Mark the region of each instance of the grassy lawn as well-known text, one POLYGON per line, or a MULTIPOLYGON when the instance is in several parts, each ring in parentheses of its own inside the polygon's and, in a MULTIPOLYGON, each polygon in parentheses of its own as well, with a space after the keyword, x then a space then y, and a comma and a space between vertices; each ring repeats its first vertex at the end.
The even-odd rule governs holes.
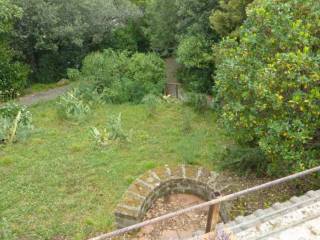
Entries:
POLYGON ((26 142, 20 143, 0 149, 0 221, 1 230, 6 233, 8 239, 84 239, 102 232, 112 230, 114 222, 113 215, 113 210, 128 187, 137 177, 149 169, 166 164, 190 163, 203 165, 211 169, 215 169, 215 162, 229 141, 219 127, 215 125, 215 117, 213 113, 197 114, 191 109, 179 104, 164 104, 160 106, 155 117, 147 117, 146 109, 141 105, 109 105, 101 106, 94 110, 88 119, 79 125, 59 119, 54 102, 37 105, 31 108, 36 128, 34 133, 26 142), (128 130, 133 129, 132 143, 116 144, 104 149, 97 146, 93 140, 90 131, 90 127, 104 127, 108 116, 122 112, 123 128, 128 130), (185 124, 183 120, 186 115, 191 116, 191 131, 187 133, 181 130, 185 124))

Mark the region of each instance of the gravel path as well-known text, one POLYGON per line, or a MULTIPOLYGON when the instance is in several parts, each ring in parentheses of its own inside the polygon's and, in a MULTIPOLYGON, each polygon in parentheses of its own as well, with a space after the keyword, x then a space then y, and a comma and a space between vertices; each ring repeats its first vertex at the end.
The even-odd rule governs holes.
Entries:
POLYGON ((41 92, 25 96, 22 97, 17 100, 20 104, 24 105, 29 106, 36 104, 40 102, 44 102, 55 99, 60 96, 62 95, 70 89, 72 87, 69 85, 61 87, 60 87, 48 90, 48 91, 41 92))
MULTIPOLYGON (((135 236, 131 237, 127 236, 128 237, 124 239, 139 240, 183 240, 187 239, 204 234, 204 230, 206 225, 207 210, 201 210, 199 211, 191 212, 187 214, 153 225, 142 228, 140 232, 135 236)), ((168 213, 194 205, 199 204, 204 202, 203 200, 195 196, 187 194, 174 194, 165 198, 161 198, 157 200, 149 211, 146 215, 144 220, 148 220, 168 213)))

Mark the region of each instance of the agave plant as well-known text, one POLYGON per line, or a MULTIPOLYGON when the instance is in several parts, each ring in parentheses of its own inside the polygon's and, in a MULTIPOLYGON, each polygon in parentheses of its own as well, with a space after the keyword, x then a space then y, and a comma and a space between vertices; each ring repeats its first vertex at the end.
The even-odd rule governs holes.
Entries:
POLYGON ((92 127, 91 130, 92 135, 98 145, 102 146, 106 146, 109 145, 109 135, 106 129, 104 129, 101 133, 96 127, 92 127))
POLYGON ((129 142, 131 138, 132 132, 131 130, 128 134, 122 127, 122 118, 121 113, 117 116, 111 116, 109 120, 106 128, 105 128, 101 131, 95 127, 92 127, 91 130, 92 135, 98 145, 103 146, 107 146, 112 142, 118 141, 125 142, 129 142))
POLYGON ((90 108, 88 104, 87 104, 81 99, 80 94, 78 89, 73 89, 60 98, 59 102, 58 103, 60 116, 69 120, 74 120, 78 121, 84 119, 90 111, 90 108))

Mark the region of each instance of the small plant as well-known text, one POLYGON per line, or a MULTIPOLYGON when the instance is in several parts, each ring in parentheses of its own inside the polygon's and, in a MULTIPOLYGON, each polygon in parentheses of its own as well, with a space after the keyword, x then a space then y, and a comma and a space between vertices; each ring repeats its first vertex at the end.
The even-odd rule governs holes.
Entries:
POLYGON ((109 145, 109 135, 107 131, 107 129, 103 129, 103 130, 101 133, 96 127, 92 127, 94 128, 91 128, 92 135, 95 140, 97 144, 104 147, 109 145))
POLYGON ((33 129, 32 120, 32 116, 30 112, 26 108, 15 103, 9 103, 0 108, 0 144, 12 143, 20 140, 24 140, 30 133, 33 129))
POLYGON ((123 130, 122 125, 122 117, 121 113, 117 116, 113 116, 109 119, 108 124, 109 135, 109 139, 114 141, 116 140, 125 141, 129 141, 130 139, 131 133, 128 134, 123 130))
POLYGON ((101 131, 95 127, 91 128, 92 135, 98 145, 103 146, 107 146, 112 142, 118 142, 116 141, 125 142, 129 142, 131 138, 132 134, 131 130, 128 134, 122 127, 122 118, 121 113, 117 116, 112 116, 109 120, 106 128, 105 128, 101 131))
POLYGON ((148 117, 152 117, 156 115, 158 105, 161 103, 161 99, 155 95, 151 94, 148 95, 147 95, 143 98, 142 102, 144 105, 148 114, 148 117))
POLYGON ((60 116, 66 119, 70 120, 74 120, 78 121, 84 119, 90 111, 90 109, 89 105, 84 102, 81 98, 81 95, 79 89, 73 89, 60 98, 59 102, 58 103, 60 116))

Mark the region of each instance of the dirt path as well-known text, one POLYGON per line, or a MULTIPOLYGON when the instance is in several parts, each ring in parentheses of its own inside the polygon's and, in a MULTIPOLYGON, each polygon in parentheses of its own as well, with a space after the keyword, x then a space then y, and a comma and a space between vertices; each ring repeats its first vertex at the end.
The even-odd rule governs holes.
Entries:
POLYGON ((165 60, 165 66, 167 79, 167 83, 166 94, 179 98, 182 94, 182 91, 181 86, 178 86, 179 83, 177 79, 177 73, 179 66, 179 65, 174 58, 168 58, 166 59, 165 60))
MULTIPOLYGON (((158 224, 152 225, 142 228, 140 232, 131 240, 180 240, 187 239, 204 234, 204 230, 206 225, 207 214, 207 210, 200 210, 202 211, 191 212, 187 214, 181 216, 158 224)), ((205 202, 203 200, 195 196, 187 194, 174 194, 169 196, 166 198, 161 198, 156 201, 146 215, 145 220, 147 220, 172 212, 195 205, 205 202)))
POLYGON ((25 96, 22 97, 17 100, 17 102, 23 105, 30 106, 36 104, 40 102, 44 102, 55 99, 65 93, 71 86, 69 85, 61 87, 60 87, 48 90, 48 91, 41 92, 25 96))

